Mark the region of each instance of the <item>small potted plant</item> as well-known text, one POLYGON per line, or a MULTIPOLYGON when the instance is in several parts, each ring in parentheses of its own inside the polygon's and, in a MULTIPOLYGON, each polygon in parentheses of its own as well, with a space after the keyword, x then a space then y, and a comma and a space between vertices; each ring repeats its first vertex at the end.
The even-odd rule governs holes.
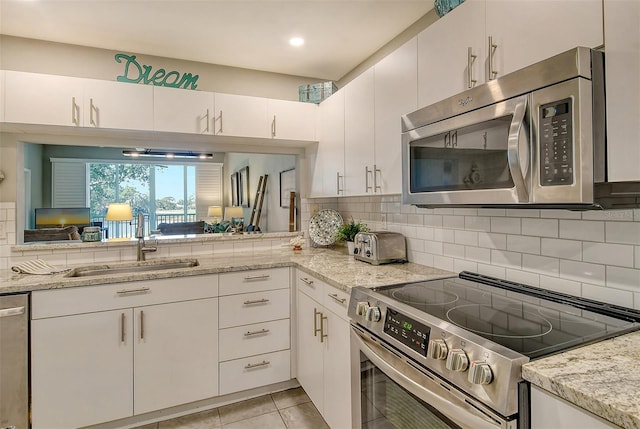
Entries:
POLYGON ((365 232, 369 231, 369 227, 366 224, 359 221, 356 223, 352 217, 349 223, 344 223, 336 233, 336 237, 338 241, 346 241, 349 255, 354 255, 354 240, 357 233, 361 232, 365 232))

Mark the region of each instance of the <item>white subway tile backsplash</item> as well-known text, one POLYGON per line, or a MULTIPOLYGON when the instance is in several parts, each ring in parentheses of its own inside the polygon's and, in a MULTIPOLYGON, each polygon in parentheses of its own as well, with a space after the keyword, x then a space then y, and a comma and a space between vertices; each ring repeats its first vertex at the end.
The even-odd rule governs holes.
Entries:
POLYGON ((507 250, 516 252, 536 254, 540 254, 541 246, 539 237, 535 237, 516 235, 507 235, 507 250))
POLYGON ((521 233, 521 218, 503 217, 491 217, 491 232, 498 233, 517 234, 521 233))
POLYGON ((552 258, 543 256, 524 254, 522 256, 522 268, 527 271, 530 271, 546 275, 558 275, 560 270, 560 260, 556 258, 552 258))
POLYGON ((454 259, 450 257, 446 257, 437 255, 434 255, 433 260, 433 266, 440 269, 450 271, 454 271, 454 259))
POLYGON ((465 225, 465 217, 463 216, 443 216, 443 220, 442 227, 447 228, 464 229, 465 225))
POLYGON ((545 289, 572 295, 577 296, 581 296, 581 282, 577 281, 568 280, 564 278, 554 277, 544 275, 540 275, 540 281, 539 286, 545 289))
POLYGON ((455 241, 455 235, 454 230, 446 229, 435 228, 434 231, 434 240, 443 242, 447 242, 454 243, 455 241))
POLYGON ((625 209, 623 210, 595 210, 582 212, 582 220, 593 220, 616 221, 633 221, 634 217, 633 209, 625 209))
POLYGON ((515 268, 519 269, 522 268, 522 254, 520 253, 506 251, 502 250, 492 249, 491 252, 491 260, 492 264, 506 267, 511 268, 515 268))
POLYGON ((454 231, 454 237, 455 243, 460 244, 466 245, 477 246, 479 241, 478 236, 478 232, 473 231, 459 230, 454 231))
POLYGON ((598 285, 605 285, 605 266, 603 265, 560 259, 560 277, 581 282, 587 282, 598 285))
POLYGON ((465 216, 465 224, 464 226, 466 230, 474 230, 487 232, 491 231, 491 217, 469 216, 465 216))
POLYGON ((640 292, 640 269, 622 268, 623 267, 606 266, 606 286, 616 288, 631 290, 640 292))
POLYGON ((506 216, 512 217, 529 218, 539 218, 540 216, 540 210, 534 209, 507 209, 506 212, 506 216))
POLYGON ((478 235, 478 245, 485 248, 492 249, 496 249, 507 250, 507 234, 488 233, 484 233, 480 232, 478 235))
POLYGON ((578 220, 582 219, 582 212, 577 211, 561 210, 557 210, 552 209, 548 210, 541 210, 540 217, 542 218, 565 219, 574 219, 578 220))
POLYGON ((541 240, 541 254, 547 256, 582 261, 582 242, 575 240, 544 238, 543 238, 541 240))
POLYGON ((618 243, 640 245, 640 222, 605 222, 605 238, 607 243, 618 243))
POLYGON ((427 240, 434 240, 434 228, 424 227, 422 228, 417 228, 416 232, 416 236, 418 239, 427 240))
POLYGON ((413 258, 410 258, 411 261, 422 265, 430 266, 434 266, 434 256, 435 255, 426 253, 418 252, 412 252, 413 258))
POLYGON ((444 245, 445 243, 437 241, 425 241, 425 251, 428 253, 435 255, 443 255, 444 251, 444 245))
POLYGON ((478 272, 478 268, 477 263, 470 261, 462 259, 455 259, 454 262, 454 267, 453 271, 456 272, 467 271, 474 272, 478 272))
POLYGON ((522 219, 522 234, 543 237, 558 237, 558 219, 522 219))
POLYGON ((508 269, 506 271, 506 280, 520 283, 533 286, 539 286, 540 278, 539 274, 535 274, 518 270, 508 269))
POLYGON ((444 243, 443 246, 443 255, 446 256, 451 256, 451 257, 463 259, 465 256, 465 249, 463 245, 452 244, 448 243, 444 243))
POLYGON ((495 278, 504 279, 506 278, 506 270, 505 268, 493 265, 482 264, 478 263, 478 273, 484 275, 490 276, 495 278))
POLYGON ((562 220, 560 220, 560 238, 600 242, 605 242, 605 226, 604 222, 592 221, 562 220))
POLYGON ((583 260, 589 262, 627 267, 634 267, 634 246, 618 244, 601 243, 583 242, 583 260))
POLYGON ((491 260, 491 250, 486 248, 469 246, 465 246, 465 258, 469 260, 483 263, 490 264, 491 260))
POLYGON ((609 287, 605 287, 584 283, 582 285, 582 296, 591 299, 617 305, 622 306, 629 307, 632 302, 634 297, 633 292, 616 289, 609 287))

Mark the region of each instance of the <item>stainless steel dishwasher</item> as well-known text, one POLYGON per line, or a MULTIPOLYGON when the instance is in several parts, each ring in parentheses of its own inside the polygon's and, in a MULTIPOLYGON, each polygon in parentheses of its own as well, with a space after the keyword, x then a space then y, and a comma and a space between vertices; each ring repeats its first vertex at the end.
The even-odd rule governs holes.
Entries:
POLYGON ((29 425, 28 402, 28 369, 29 305, 28 294, 14 294, 12 295, 0 295, 0 429, 28 429, 29 425))

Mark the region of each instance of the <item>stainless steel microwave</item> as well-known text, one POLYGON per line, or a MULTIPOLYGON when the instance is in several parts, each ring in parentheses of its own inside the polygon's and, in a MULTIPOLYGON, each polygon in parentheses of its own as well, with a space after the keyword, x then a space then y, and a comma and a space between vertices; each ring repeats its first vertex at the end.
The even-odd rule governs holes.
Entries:
POLYGON ((606 184, 606 137, 604 56, 602 52, 579 47, 486 83, 402 117, 403 203, 424 207, 452 206, 511 207, 590 209, 639 206, 640 183, 606 184))

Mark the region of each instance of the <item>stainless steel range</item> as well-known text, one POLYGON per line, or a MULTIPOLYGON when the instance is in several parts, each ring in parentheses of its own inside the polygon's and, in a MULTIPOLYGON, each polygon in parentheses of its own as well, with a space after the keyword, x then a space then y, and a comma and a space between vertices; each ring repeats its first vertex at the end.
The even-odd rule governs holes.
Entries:
POLYGON ((494 428, 521 429, 529 427, 529 386, 521 378, 521 366, 528 361, 592 342, 640 329, 640 312, 624 308, 463 271, 458 277, 371 289, 360 287, 352 289, 348 315, 352 318, 353 402, 361 405, 354 410, 354 427, 427 428, 494 428))

